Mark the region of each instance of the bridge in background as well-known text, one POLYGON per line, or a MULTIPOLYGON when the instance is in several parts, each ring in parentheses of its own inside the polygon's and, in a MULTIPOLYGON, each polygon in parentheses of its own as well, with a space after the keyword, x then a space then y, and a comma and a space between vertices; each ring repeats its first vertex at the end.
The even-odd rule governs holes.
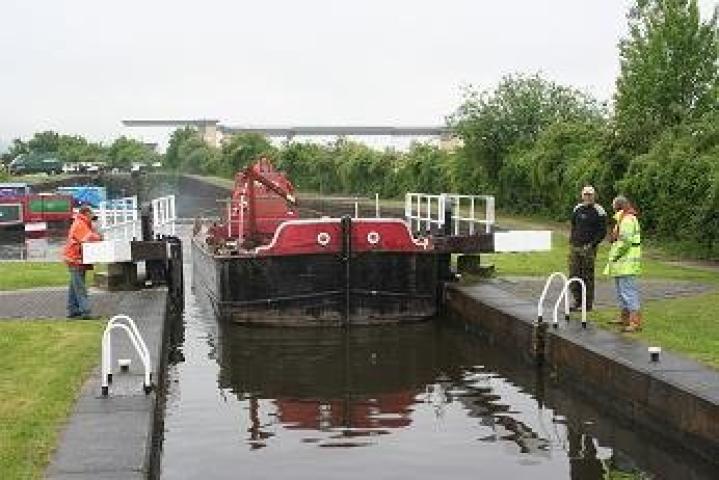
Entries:
POLYGON ((373 136, 406 137, 429 137, 439 139, 441 148, 451 149, 456 147, 457 140, 450 128, 443 126, 288 126, 229 126, 221 124, 219 120, 213 119, 195 119, 183 120, 171 119, 167 120, 158 119, 154 120, 123 120, 122 125, 129 127, 183 127, 188 126, 196 128, 206 143, 217 146, 224 137, 242 133, 257 133, 273 138, 284 138, 289 141, 298 136, 306 137, 373 136))

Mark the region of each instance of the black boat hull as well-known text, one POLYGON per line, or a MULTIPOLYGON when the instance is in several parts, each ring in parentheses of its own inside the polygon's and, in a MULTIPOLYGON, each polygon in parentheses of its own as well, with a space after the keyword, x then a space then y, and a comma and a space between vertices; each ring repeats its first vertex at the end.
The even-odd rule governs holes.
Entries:
POLYGON ((283 326, 330 326, 382 324, 421 321, 437 314, 439 290, 439 256, 426 252, 356 252, 351 256, 348 275, 348 265, 341 255, 331 253, 245 257, 214 255, 196 238, 193 242, 193 283, 197 293, 206 296, 217 316, 223 320, 243 324, 283 326))

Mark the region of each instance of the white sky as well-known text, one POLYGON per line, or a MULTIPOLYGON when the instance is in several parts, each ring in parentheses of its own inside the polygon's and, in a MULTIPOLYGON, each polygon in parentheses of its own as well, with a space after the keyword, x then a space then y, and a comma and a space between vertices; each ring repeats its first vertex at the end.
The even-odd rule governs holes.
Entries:
MULTIPOLYGON (((225 0, 127 0, 112 2, 93 0, 2 0, 0 7, 0 149, 16 136, 26 137, 45 128, 84 136, 94 140, 108 140, 127 131, 119 124, 122 118, 219 118, 224 124, 253 125, 328 124, 439 124, 460 104, 460 87, 470 83, 482 88, 493 87, 504 73, 538 71, 553 80, 587 90, 603 99, 610 98, 618 70, 617 43, 626 30, 625 14, 630 0, 367 0, 350 2, 337 0, 225 0)), ((716 1, 701 0, 702 10, 707 15, 716 1)))

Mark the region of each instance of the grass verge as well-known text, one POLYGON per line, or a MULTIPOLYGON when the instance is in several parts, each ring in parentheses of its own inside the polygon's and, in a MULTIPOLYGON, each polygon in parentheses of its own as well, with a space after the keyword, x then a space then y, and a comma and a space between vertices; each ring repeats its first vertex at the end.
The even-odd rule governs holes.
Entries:
MULTIPOLYGON (((642 331, 630 335, 652 345, 659 345, 664 349, 682 353, 698 361, 719 369, 719 323, 716 316, 719 311, 719 291, 690 297, 665 300, 648 301, 642 306, 644 320, 642 331)), ((600 309, 590 313, 588 318, 603 328, 614 328, 607 322, 617 316, 617 312, 611 309, 600 309)))
POLYGON ((57 262, 0 262, 0 290, 13 290, 46 286, 58 286, 67 284, 69 276, 67 268, 65 264, 57 262))
MULTIPOLYGON (((62 286, 67 285, 69 281, 69 275, 67 266, 63 263, 59 262, 30 262, 10 261, 8 262, 0 262, 0 291, 6 291, 39 287, 62 286)), ((87 273, 86 282, 88 286, 92 284, 93 280, 94 271, 103 271, 104 265, 97 265, 94 270, 87 273)))
POLYGON ((103 326, 102 321, 12 321, 0 322, 0 428, 0 478, 40 478, 48 462, 52 451, 56 444, 59 428, 68 415, 79 390, 88 373, 99 357, 99 341, 103 326))

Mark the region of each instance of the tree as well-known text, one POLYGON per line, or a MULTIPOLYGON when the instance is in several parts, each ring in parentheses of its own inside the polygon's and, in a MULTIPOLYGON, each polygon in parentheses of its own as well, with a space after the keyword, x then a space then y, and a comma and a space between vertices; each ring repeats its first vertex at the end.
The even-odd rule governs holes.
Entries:
POLYGON ((505 160, 512 151, 529 147, 533 144, 544 129, 556 122, 602 120, 604 116, 603 110, 593 98, 577 90, 544 79, 539 76, 510 75, 503 78, 493 91, 480 92, 470 87, 465 92, 464 101, 457 111, 448 118, 448 122, 464 141, 465 156, 483 167, 488 177, 496 183, 499 178, 505 160))
POLYGON ((114 141, 109 148, 107 154, 109 162, 109 166, 114 167, 128 167, 135 163, 152 163, 158 156, 146 145, 136 140, 121 136, 114 141))
POLYGON ((19 155, 29 153, 29 149, 26 143, 19 138, 15 138, 9 147, 7 152, 2 154, 0 157, 0 161, 4 164, 8 164, 15 158, 19 155))
POLYGON ((178 154, 179 162, 178 169, 184 173, 215 173, 215 170, 219 165, 222 159, 218 149, 207 144, 197 133, 187 139, 179 145, 178 154))
POLYGON ((223 172, 217 172, 224 176, 233 176, 235 172, 251 164, 255 159, 261 155, 265 155, 274 156, 275 149, 267 139, 262 134, 248 133, 233 135, 229 140, 222 145, 223 163, 223 172))
POLYGON ((637 202, 642 215, 642 229, 648 233, 654 233, 665 239, 672 239, 688 242, 693 252, 699 252, 715 258, 719 255, 719 112, 709 112, 696 121, 684 123, 676 127, 666 129, 653 144, 648 152, 633 159, 626 175, 619 185, 622 191, 637 202))
POLYGON ((64 162, 106 162, 107 153, 106 148, 100 144, 88 142, 86 139, 78 135, 73 136, 69 135, 60 135, 58 139, 58 146, 57 153, 60 160, 64 162))
POLYGON ((164 158, 164 165, 169 168, 174 169, 178 168, 181 163, 179 152, 182 144, 194 137, 200 138, 196 129, 188 126, 189 127, 180 128, 176 129, 171 135, 164 158))
POLYGON ((717 26, 717 6, 710 20, 702 22, 696 0, 636 0, 628 15, 629 35, 619 44, 621 68, 615 96, 617 142, 632 154, 644 154, 664 129, 701 116, 719 105, 719 84, 717 26))
POLYGON ((34 134, 33 138, 28 141, 28 149, 30 153, 54 153, 58 151, 59 141, 59 134, 53 131, 46 131, 40 132, 34 134))

